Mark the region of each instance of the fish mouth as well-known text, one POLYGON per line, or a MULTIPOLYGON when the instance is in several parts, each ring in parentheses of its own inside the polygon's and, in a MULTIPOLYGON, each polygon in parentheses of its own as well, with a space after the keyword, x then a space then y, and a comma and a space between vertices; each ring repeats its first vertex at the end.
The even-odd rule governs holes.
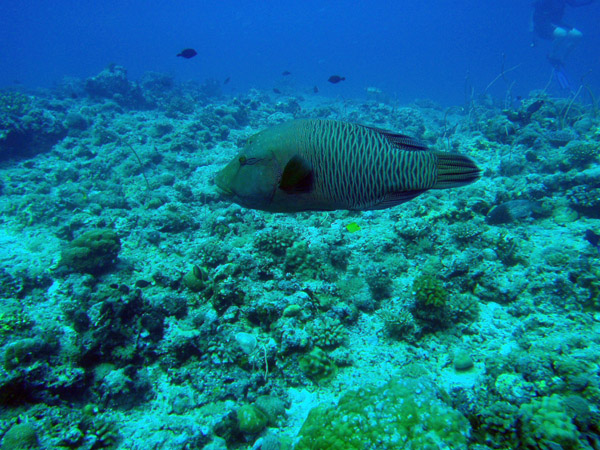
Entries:
POLYGON ((232 190, 227 188, 223 186, 221 186, 215 183, 215 187, 218 194, 222 196, 229 197, 233 196, 233 194, 234 194, 232 190))
POLYGON ((227 186, 227 185, 223 180, 221 175, 220 173, 216 175, 214 179, 214 183, 217 193, 222 196, 229 197, 233 196, 234 194, 233 190, 227 186))

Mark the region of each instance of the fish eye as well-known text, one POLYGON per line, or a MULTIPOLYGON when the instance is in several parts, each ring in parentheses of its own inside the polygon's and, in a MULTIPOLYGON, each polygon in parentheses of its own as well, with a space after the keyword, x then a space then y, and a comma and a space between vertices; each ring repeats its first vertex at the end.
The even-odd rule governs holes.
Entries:
POLYGON ((239 158, 239 162, 242 166, 246 164, 247 162, 247 157, 245 156, 240 156, 239 158))

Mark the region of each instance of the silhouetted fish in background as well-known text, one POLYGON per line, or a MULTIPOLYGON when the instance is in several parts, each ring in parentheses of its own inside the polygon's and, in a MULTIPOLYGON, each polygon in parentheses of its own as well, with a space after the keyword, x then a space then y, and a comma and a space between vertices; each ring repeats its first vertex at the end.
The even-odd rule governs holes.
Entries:
POLYGON ((224 80, 223 84, 226 85, 230 82, 230 77, 228 77, 224 80))
POLYGON ((520 109, 517 111, 510 109, 511 108, 502 111, 507 115, 508 119, 514 122, 518 122, 523 125, 526 125, 530 123, 533 115, 541 109, 545 103, 545 100, 539 99, 532 102, 525 107, 525 104, 522 104, 520 109))
POLYGON ((541 208, 538 202, 527 200, 511 200, 493 207, 488 213, 485 219, 487 223, 495 225, 509 223, 526 218, 537 212, 540 212, 541 208))
POLYGON ((190 48, 187 48, 183 50, 178 54, 175 56, 180 57, 182 57, 186 59, 189 59, 197 55, 197 53, 194 49, 190 48))
POLYGON ((462 155, 428 150, 426 146, 407 136, 342 121, 305 119, 296 120, 271 127, 249 138, 246 145, 234 159, 215 176, 215 183, 222 196, 245 207, 275 212, 330 210, 371 210, 388 208, 410 200, 430 189, 444 189, 466 185, 479 179, 480 170, 470 158, 462 155))
POLYGON ((328 80, 329 82, 335 84, 339 83, 340 81, 344 81, 346 77, 342 77, 338 75, 333 75, 328 78, 328 80))
POLYGON ((319 92, 319 90, 317 86, 316 85, 313 87, 313 91, 315 94, 319 92))
POLYGON ((544 104, 544 100, 538 99, 530 104, 526 109, 526 113, 530 116, 539 110, 544 104))
POLYGON ((274 93, 279 94, 281 94, 281 91, 279 89, 275 88, 272 89, 274 93))
POLYGON ((540 110, 540 108, 545 104, 544 100, 536 100, 529 105, 524 111, 519 111, 518 116, 520 121, 526 124, 530 122, 533 114, 540 110))
POLYGON ((291 72, 287 70, 286 70, 282 72, 282 76, 287 76, 291 75, 291 72))
POLYGON ((595 247, 596 247, 600 254, 600 235, 596 234, 593 230, 589 229, 587 229, 585 234, 585 238, 589 243, 595 247))

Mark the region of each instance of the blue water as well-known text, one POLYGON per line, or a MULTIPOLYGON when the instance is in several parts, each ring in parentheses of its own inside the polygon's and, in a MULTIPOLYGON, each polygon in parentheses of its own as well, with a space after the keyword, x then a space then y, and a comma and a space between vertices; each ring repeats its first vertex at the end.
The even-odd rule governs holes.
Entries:
MULTIPOLYGON (((181 80, 232 79, 226 89, 243 92, 251 87, 268 88, 284 83, 297 90, 310 89, 316 84, 324 95, 359 96, 371 85, 402 101, 427 98, 443 104, 463 104, 466 92, 482 93, 504 68, 518 67, 492 85, 488 92, 501 99, 511 83, 513 96, 526 96, 530 90, 544 88, 552 71, 545 58, 551 46, 547 41, 531 48, 532 35, 529 30, 531 3, 523 0, 485 1, 323 1, 142 1, 105 0, 101 2, 64 0, 55 2, 4 0, 0 6, 0 88, 20 84, 27 86, 51 86, 66 76, 84 78, 96 75, 108 64, 114 62, 127 68, 131 79, 137 79, 146 71, 170 73, 181 80), (176 59, 175 54, 185 47, 194 47, 200 54, 191 60, 176 59), (336 86, 325 81, 332 74, 344 75, 348 80, 336 86), (291 76, 282 81, 283 70, 292 72, 291 76)), ((597 91, 600 86, 600 1, 589 6, 567 9, 565 20, 583 32, 584 39, 568 60, 567 70, 574 91, 583 81, 597 91)))

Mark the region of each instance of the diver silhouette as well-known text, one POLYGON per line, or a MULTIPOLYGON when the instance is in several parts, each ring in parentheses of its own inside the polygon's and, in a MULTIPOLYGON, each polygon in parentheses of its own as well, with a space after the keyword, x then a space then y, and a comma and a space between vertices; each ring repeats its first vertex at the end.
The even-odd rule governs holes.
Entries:
POLYGON ((547 57, 549 62, 552 66, 557 80, 562 89, 571 90, 570 85, 565 70, 565 63, 567 58, 576 46, 583 36, 581 32, 572 26, 565 23, 563 19, 566 6, 577 7, 588 5, 596 0, 535 0, 533 3, 533 14, 532 18, 533 30, 536 35, 542 39, 552 41, 552 48, 551 52, 547 57))

